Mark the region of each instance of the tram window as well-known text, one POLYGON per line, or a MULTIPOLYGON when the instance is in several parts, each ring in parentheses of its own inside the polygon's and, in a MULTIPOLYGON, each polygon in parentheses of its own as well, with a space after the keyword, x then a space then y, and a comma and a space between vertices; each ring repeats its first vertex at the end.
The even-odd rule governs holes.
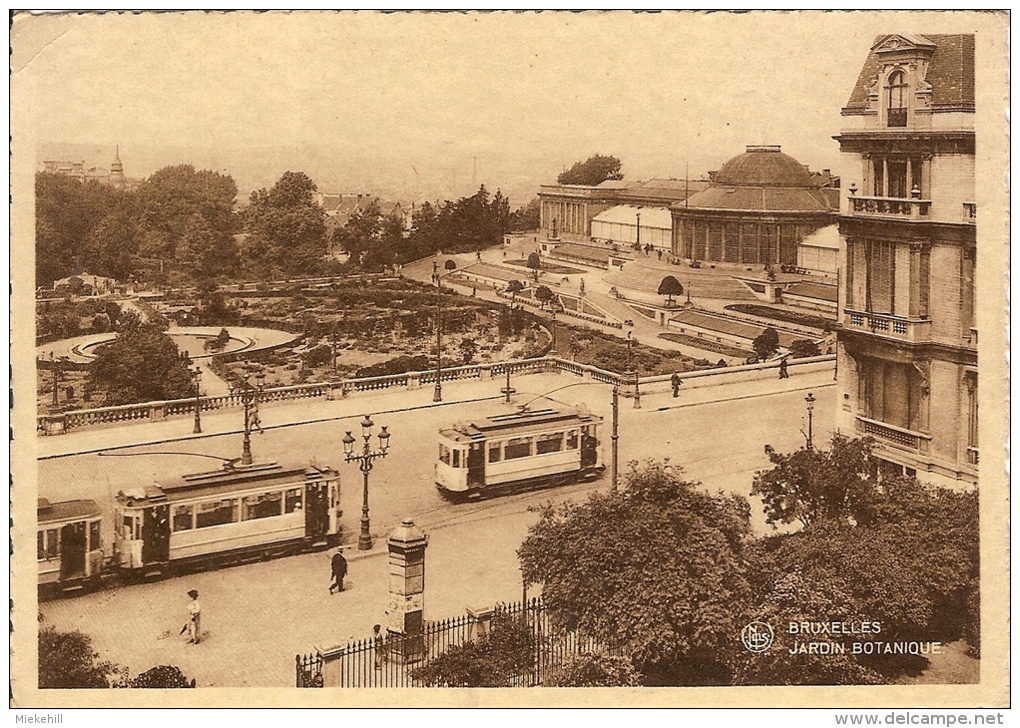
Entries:
POLYGON ((274 493, 265 493, 258 495, 245 497, 243 511, 242 520, 251 520, 276 516, 281 515, 282 501, 282 493, 276 492, 274 493))
POLYGON ((45 541, 45 533, 42 531, 38 531, 37 536, 37 559, 42 559, 46 558, 45 541))
POLYGON ((189 505, 179 505, 174 508, 173 523, 173 532, 188 530, 193 528, 192 514, 193 516, 193 506, 189 505))
POLYGON ((488 446, 488 463, 496 463, 501 461, 501 442, 490 442, 488 446))
POLYGON ((59 532, 55 529, 50 529, 46 531, 46 544, 45 553, 47 558, 56 558, 59 554, 59 532))
POLYGON ((302 506, 302 491, 298 488, 286 490, 285 499, 285 513, 291 513, 296 510, 300 510, 302 506))
POLYGON ((439 457, 440 461, 447 465, 450 465, 451 459, 450 449, 441 443, 439 446, 439 457))
POLYGON ((531 447, 532 437, 520 437, 518 438, 512 438, 507 441, 504 450, 504 456, 506 460, 527 457, 531 455, 531 447))
POLYGON ((558 433, 541 435, 536 438, 536 454, 540 455, 549 453, 560 452, 563 448, 563 432, 558 433))
POLYGON ((198 505, 198 511, 196 517, 196 523, 198 528, 208 527, 230 523, 235 520, 235 514, 237 507, 237 501, 234 499, 226 499, 219 501, 202 503, 198 505))
POLYGON ((456 468, 460 468, 460 457, 461 453, 459 449, 452 449, 452 467, 456 468))
POLYGON ((566 441, 566 449, 578 449, 578 434, 577 430, 571 430, 567 432, 566 441))
POLYGON ((94 521, 90 523, 89 536, 89 549, 93 551, 100 549, 100 527, 101 525, 99 521, 94 521))

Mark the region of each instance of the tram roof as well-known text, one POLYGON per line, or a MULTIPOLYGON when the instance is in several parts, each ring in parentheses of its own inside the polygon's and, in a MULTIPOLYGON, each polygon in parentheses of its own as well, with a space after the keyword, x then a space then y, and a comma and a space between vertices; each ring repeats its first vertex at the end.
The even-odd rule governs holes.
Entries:
POLYGON ((122 492, 123 498, 154 503, 187 498, 223 495, 236 491, 260 487, 272 487, 285 485, 289 483, 327 480, 337 477, 337 472, 329 467, 303 466, 292 464, 282 465, 272 461, 244 466, 227 467, 217 470, 183 475, 157 481, 154 486, 144 486, 131 492, 122 492))
POLYGON ((440 434, 456 441, 465 441, 478 440, 509 433, 539 431, 545 429, 550 425, 584 424, 601 422, 602 418, 584 410, 575 409, 559 410, 546 408, 542 409, 494 415, 478 421, 441 430, 440 434))
POLYGON ((39 498, 37 507, 38 521, 40 525, 59 522, 91 518, 100 516, 100 512, 94 500, 72 500, 50 503, 46 498, 39 498))

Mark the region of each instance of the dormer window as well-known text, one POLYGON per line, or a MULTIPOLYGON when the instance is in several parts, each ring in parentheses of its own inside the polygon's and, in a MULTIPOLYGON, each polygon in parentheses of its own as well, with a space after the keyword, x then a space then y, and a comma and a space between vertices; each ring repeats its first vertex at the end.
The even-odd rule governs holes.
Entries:
POLYGON ((908 86, 905 75, 902 71, 897 70, 890 74, 886 88, 887 110, 887 127, 907 127, 907 110, 908 86))

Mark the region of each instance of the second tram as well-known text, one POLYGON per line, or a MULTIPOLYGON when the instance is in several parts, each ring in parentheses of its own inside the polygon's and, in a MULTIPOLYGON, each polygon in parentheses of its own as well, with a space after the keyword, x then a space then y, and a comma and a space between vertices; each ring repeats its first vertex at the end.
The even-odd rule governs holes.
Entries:
POLYGON ((571 408, 546 408, 492 416, 482 420, 441 430, 439 434, 439 453, 435 468, 435 482, 442 491, 451 496, 470 497, 543 487, 599 477, 605 470, 600 451, 599 432, 603 419, 583 409, 571 408))

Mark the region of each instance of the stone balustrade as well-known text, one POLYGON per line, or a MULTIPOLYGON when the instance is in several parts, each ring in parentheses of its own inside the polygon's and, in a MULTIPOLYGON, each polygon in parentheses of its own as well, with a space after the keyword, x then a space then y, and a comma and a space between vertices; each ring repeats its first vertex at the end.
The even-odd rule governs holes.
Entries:
MULTIPOLYGON (((158 421, 168 417, 188 415, 194 412, 195 398, 181 399, 69 411, 64 413, 37 416, 37 432, 44 435, 62 434, 68 431, 103 425, 158 421)), ((259 401, 265 403, 314 398, 331 399, 361 392, 372 392, 395 389, 412 390, 435 382, 436 374, 434 370, 266 388, 259 401)), ((553 356, 532 359, 517 360, 442 368, 442 382, 465 380, 485 380, 505 376, 508 370, 512 375, 530 374, 554 371, 569 374, 596 382, 619 386, 625 385, 625 378, 617 373, 553 356)), ((766 362, 757 364, 699 370, 681 373, 686 387, 774 377, 778 362, 766 362)), ((202 397, 200 401, 202 412, 243 406, 240 395, 233 393, 225 395, 202 397)), ((789 361, 790 369, 813 371, 830 366, 836 357, 829 355, 789 361)), ((671 374, 640 378, 639 383, 642 389, 659 385, 668 388, 671 374)))

